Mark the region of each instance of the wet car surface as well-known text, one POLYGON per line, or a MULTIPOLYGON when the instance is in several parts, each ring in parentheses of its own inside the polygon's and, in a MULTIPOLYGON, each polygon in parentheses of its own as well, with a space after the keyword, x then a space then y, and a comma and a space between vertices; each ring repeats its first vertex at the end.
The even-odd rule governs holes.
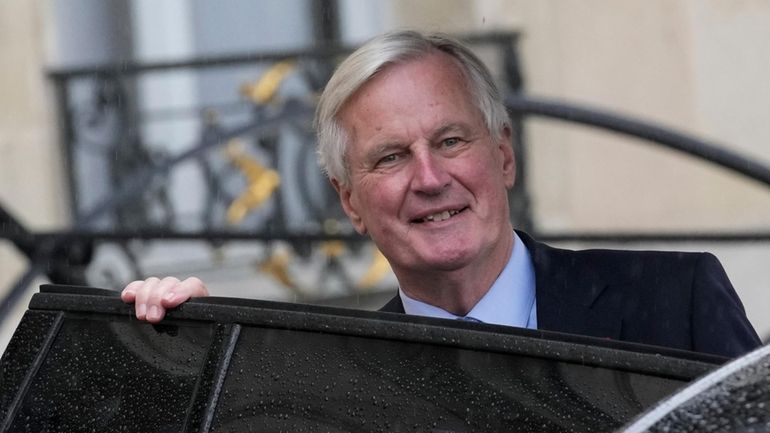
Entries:
POLYGON ((481 324, 322 307, 227 298, 195 300, 170 313, 160 326, 139 322, 112 291, 61 286, 46 286, 36 295, 0 363, 0 414, 3 432, 98 432, 127 431, 158 432, 277 432, 281 431, 366 432, 415 431, 444 432, 584 432, 615 431, 657 402, 726 361, 722 358, 647 346, 570 335, 481 324))
POLYGON ((622 433, 661 432, 750 432, 755 433, 770 432, 770 346, 765 346, 735 360, 695 382, 658 404, 625 429, 622 433))

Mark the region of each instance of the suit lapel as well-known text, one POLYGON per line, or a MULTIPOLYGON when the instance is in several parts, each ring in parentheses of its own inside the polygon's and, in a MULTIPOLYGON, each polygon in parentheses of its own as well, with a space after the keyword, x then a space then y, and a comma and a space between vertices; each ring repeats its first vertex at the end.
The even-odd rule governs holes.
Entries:
POLYGON ((622 317, 621 290, 605 279, 602 267, 595 265, 587 255, 573 251, 553 248, 535 241, 524 232, 517 232, 527 247, 533 262, 535 273, 538 329, 599 337, 604 338, 619 339, 621 335, 622 317))
MULTIPOLYGON (((553 248, 545 244, 534 241, 527 233, 516 231, 528 249, 532 260, 535 273, 538 329, 552 331, 614 339, 620 339, 622 330, 622 292, 620 284, 605 280, 603 269, 583 254, 573 251, 553 248)), ((405 313, 400 297, 397 295, 379 311, 405 313)))

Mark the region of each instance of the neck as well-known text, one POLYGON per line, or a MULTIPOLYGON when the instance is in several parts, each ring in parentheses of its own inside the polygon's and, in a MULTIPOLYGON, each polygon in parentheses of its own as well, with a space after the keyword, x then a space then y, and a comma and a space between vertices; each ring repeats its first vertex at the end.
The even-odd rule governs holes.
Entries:
POLYGON ((456 315, 463 316, 469 312, 489 290, 507 264, 511 256, 513 248, 513 231, 509 236, 498 244, 491 253, 482 258, 478 258, 468 265, 449 271, 444 270, 421 272, 396 272, 397 279, 402 290, 411 298, 436 306, 456 315))

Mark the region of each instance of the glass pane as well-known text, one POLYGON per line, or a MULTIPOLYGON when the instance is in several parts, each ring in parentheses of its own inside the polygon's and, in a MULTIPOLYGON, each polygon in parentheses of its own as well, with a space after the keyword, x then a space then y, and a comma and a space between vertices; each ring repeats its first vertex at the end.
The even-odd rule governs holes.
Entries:
POLYGON ((140 325, 134 321, 112 317, 112 321, 94 317, 67 317, 46 358, 35 377, 9 431, 18 432, 111 432, 116 431, 158 432, 181 431, 213 332, 210 325, 190 324, 183 327, 170 325, 162 326, 140 325))
POLYGON ((469 350, 441 345, 273 329, 244 328, 233 356, 212 427, 212 432, 268 432, 291 431, 365 432, 410 431, 461 432, 468 431, 499 432, 521 431, 546 432, 586 431, 612 431, 658 399, 673 392, 686 382, 523 355, 469 350))

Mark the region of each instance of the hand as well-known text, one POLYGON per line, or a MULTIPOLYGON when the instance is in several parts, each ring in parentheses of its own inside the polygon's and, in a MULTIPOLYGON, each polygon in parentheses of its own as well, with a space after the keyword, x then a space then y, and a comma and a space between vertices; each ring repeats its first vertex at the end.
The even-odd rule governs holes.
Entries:
POLYGON ((188 278, 182 281, 173 277, 166 277, 162 279, 151 277, 144 280, 130 282, 122 291, 121 298, 125 303, 135 303, 135 312, 137 319, 147 321, 151 323, 159 323, 165 315, 167 309, 175 307, 193 297, 201 297, 209 295, 207 288, 200 279, 193 277, 188 278))

